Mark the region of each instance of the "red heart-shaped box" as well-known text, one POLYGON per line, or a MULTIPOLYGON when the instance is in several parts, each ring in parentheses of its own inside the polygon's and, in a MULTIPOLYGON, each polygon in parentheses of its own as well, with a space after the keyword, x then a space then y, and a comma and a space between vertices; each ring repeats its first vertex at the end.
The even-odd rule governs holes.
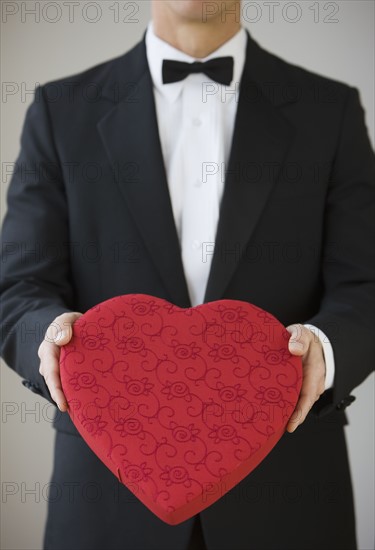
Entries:
POLYGON ((175 525, 193 516, 212 504, 243 479, 259 464, 281 438, 298 399, 302 381, 302 361, 288 352, 289 333, 279 321, 267 312, 251 304, 237 300, 225 299, 183 309, 161 299, 143 294, 130 294, 110 299, 90 309, 74 323, 72 340, 61 348, 60 363, 62 387, 69 405, 69 413, 76 427, 89 446, 109 469, 157 516, 168 524, 175 525))

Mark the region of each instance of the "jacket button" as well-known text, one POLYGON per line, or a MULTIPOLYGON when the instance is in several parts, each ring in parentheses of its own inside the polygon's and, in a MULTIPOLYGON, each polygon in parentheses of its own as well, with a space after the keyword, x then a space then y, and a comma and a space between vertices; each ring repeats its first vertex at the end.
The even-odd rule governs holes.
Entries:
POLYGON ((31 390, 31 391, 35 393, 42 394, 42 392, 39 385, 35 383, 30 380, 26 379, 24 379, 23 381, 22 379, 22 384, 27 388, 31 390))
POLYGON ((355 401, 356 397, 352 395, 349 395, 343 399, 336 405, 336 409, 339 410, 343 410, 347 407, 354 401, 355 401))

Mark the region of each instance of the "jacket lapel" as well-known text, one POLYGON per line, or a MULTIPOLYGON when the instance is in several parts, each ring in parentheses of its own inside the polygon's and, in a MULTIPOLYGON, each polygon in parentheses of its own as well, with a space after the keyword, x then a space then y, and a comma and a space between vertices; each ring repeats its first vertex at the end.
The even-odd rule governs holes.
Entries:
POLYGON ((112 81, 108 83, 103 93, 112 99, 117 96, 118 101, 97 124, 99 131, 122 193, 150 255, 169 294, 171 302, 182 307, 190 307, 190 301, 184 273, 178 236, 175 225, 159 137, 151 76, 148 69, 144 40, 116 63, 117 78, 113 76, 112 81))
POLYGON ((278 66, 270 66, 270 59, 275 59, 257 45, 248 35, 248 41, 245 65, 242 76, 231 150, 227 170, 215 242, 215 246, 204 301, 207 302, 223 298, 226 288, 238 265, 241 256, 255 228, 278 177, 282 163, 291 140, 292 130, 277 108, 284 100, 282 93, 285 75, 280 74, 278 66), (269 83, 278 83, 271 100, 267 97, 265 91, 269 83))

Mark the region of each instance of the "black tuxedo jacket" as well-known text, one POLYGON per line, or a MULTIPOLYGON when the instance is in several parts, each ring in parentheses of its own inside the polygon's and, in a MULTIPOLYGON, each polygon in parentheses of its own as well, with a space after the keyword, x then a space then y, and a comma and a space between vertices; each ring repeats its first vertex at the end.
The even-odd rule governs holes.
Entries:
MULTIPOLYGON (((292 533, 306 527, 306 510, 315 510, 326 540, 333 549, 338 539, 353 541, 353 530, 334 535, 332 519, 347 517, 346 525, 353 526, 350 482, 342 425, 348 421, 343 410, 353 399, 349 394, 374 368, 374 161, 357 90, 292 65, 265 51, 248 35, 247 51, 216 239, 216 245, 204 301, 228 298, 249 301, 273 313, 283 323, 311 323, 325 331, 333 346, 336 370, 333 390, 325 392, 295 435, 286 434, 277 447, 249 478, 262 484, 282 479, 301 484, 323 478, 337 485, 340 496, 334 505, 301 501, 302 515, 287 532, 282 513, 291 514, 288 502, 256 504, 241 497, 234 504, 223 499, 201 514, 206 540, 214 548, 250 548, 256 525, 260 531, 256 548, 271 548, 275 537, 286 537, 285 548, 301 548, 301 537, 292 533), (279 529, 266 528, 276 505, 279 529), (312 470, 297 473, 296 454, 312 470), (316 452, 332 453, 332 459, 316 460, 316 452)), ((39 370, 37 350, 49 323, 59 314, 68 310, 83 311, 112 296, 135 292, 160 296, 184 308, 190 305, 159 140, 152 85, 143 38, 130 52, 79 74, 40 86, 25 119, 20 151, 8 193, 8 209, 2 231, 1 289, 2 301, 2 358, 22 376, 24 385, 53 402, 39 370)), ((160 543, 160 548, 185 548, 192 520, 172 528, 155 519, 142 505, 133 503, 130 512, 148 524, 149 545, 160 543)), ((67 414, 56 411, 54 427, 68 439, 64 446, 84 445, 67 414)), ((148 548, 146 541, 128 529, 129 548, 148 548)), ((69 476, 63 465, 56 461, 54 475, 69 476)), ((310 546, 322 548, 319 528, 310 546)), ((102 479, 108 475, 96 461, 97 475, 102 479)), ((95 461, 87 449, 76 454, 89 460, 95 461)), ((59 517, 68 514, 68 508, 60 510, 59 517)))

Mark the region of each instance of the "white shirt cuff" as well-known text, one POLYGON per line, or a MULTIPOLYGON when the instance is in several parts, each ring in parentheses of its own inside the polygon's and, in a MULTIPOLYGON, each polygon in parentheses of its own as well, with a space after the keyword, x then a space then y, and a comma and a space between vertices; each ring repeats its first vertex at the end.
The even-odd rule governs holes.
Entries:
POLYGON ((313 325, 308 324, 303 325, 314 333, 315 337, 319 338, 323 348, 323 350, 326 368, 325 385, 325 390, 333 387, 334 378, 335 370, 335 365, 333 349, 331 344, 328 338, 324 332, 320 329, 313 325))

